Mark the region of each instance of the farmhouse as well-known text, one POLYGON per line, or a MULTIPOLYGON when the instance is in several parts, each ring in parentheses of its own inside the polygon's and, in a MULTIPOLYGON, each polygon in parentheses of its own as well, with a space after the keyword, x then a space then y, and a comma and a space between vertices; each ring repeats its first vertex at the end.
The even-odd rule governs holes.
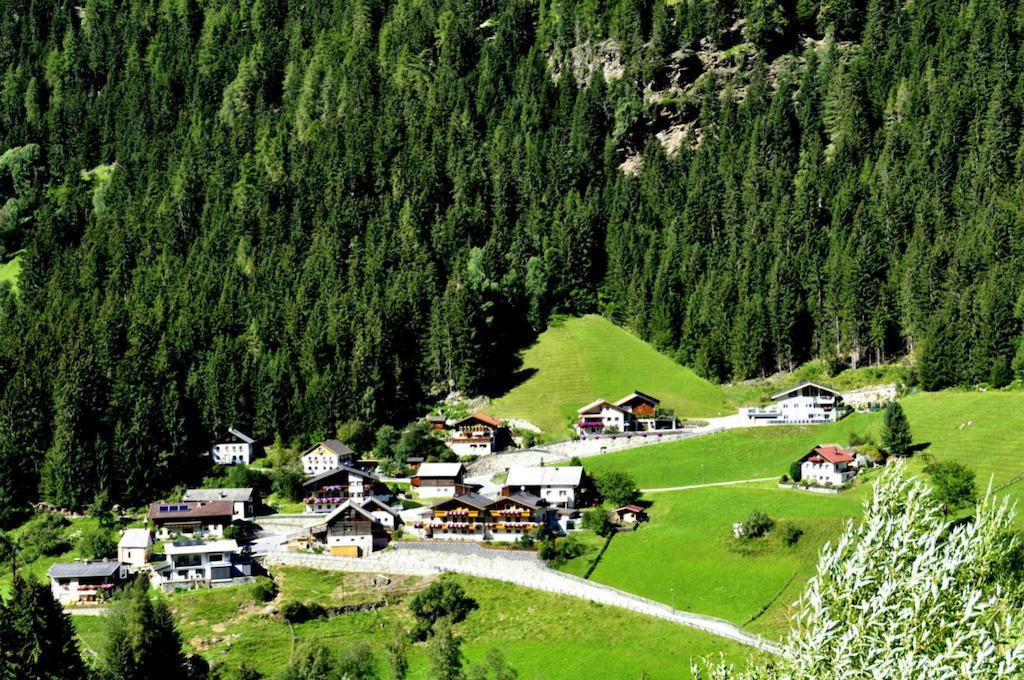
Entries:
POLYGON ((165 539, 175 534, 181 534, 196 537, 204 536, 221 537, 225 528, 231 524, 234 516, 234 504, 230 501, 200 501, 176 503, 155 502, 150 505, 148 517, 157 537, 165 539))
POLYGON ((809 453, 800 459, 801 481, 806 480, 813 484, 825 486, 840 486, 856 476, 856 470, 850 466, 856 461, 853 456, 837 444, 823 444, 817 446, 809 453))
POLYGON ((476 413, 452 424, 452 431, 445 442, 458 456, 479 455, 488 455, 506 448, 511 440, 508 429, 501 421, 483 413, 476 413))
POLYGON ((169 592, 179 588, 200 588, 232 585, 252 581, 252 560, 247 556, 240 554, 239 547, 234 539, 208 542, 197 540, 179 540, 165 546, 164 551, 168 561, 154 567, 154 584, 169 592))
POLYGON ((462 463, 421 463, 416 475, 411 478, 414 495, 418 497, 431 498, 437 498, 453 496, 465 493, 467 489, 464 483, 464 467, 462 463))
POLYGON ((833 389, 811 382, 804 382, 793 387, 771 395, 774 404, 770 406, 741 409, 741 414, 746 416, 751 422, 767 424, 808 424, 836 422, 842 410, 842 395, 833 389))
POLYGON ((511 496, 519 492, 524 492, 542 498, 550 505, 571 508, 576 507, 584 476, 584 469, 580 466, 568 466, 564 467, 513 467, 509 469, 506 482, 501 491, 502 496, 511 496))
POLYGON ((303 470, 306 475, 315 475, 337 469, 344 465, 351 466, 355 464, 356 458, 354 451, 344 443, 336 439, 326 439, 308 449, 301 455, 303 470))
POLYGON ((152 537, 149 529, 141 528, 129 528, 124 531, 118 543, 118 560, 123 563, 136 568, 144 566, 150 559, 152 555, 152 537))
POLYGON ((413 524, 413 529, 425 537, 443 540, 485 540, 512 541, 542 525, 558 530, 554 513, 544 500, 531 494, 520 492, 492 500, 475 493, 467 493, 435 503, 431 508, 429 516, 413 524))
POLYGON ((387 546, 389 535, 385 527, 369 508, 350 499, 344 503, 328 515, 322 523, 311 528, 310 533, 311 539, 322 545, 327 546, 333 556, 362 557, 387 546))
POLYGON ((303 486, 309 494, 305 499, 306 512, 331 513, 350 499, 361 501, 374 495, 389 496, 390 494, 374 474, 343 464, 336 469, 329 470, 317 475, 305 482, 303 486))
POLYGON ((233 520, 248 520, 254 517, 256 508, 259 503, 259 495, 253 488, 215 488, 211 489, 187 489, 181 498, 185 502, 230 501, 233 505, 233 520))
POLYGON ((642 392, 636 391, 613 403, 603 399, 599 399, 578 409, 579 418, 576 426, 577 432, 581 435, 622 432, 642 432, 677 429, 678 423, 673 412, 659 409, 660 400, 642 392))
POLYGON ((211 444, 211 453, 214 463, 219 465, 252 464, 255 440, 251 437, 232 426, 211 444))
POLYGON ((128 565, 117 561, 105 560, 54 564, 48 571, 53 597, 63 605, 101 602, 115 594, 129 580, 128 565))

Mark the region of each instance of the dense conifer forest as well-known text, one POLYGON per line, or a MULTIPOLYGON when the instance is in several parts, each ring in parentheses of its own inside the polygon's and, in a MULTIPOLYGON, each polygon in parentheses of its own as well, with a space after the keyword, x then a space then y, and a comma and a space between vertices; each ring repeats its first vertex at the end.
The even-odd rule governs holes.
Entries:
POLYGON ((0 0, 0 262, 21 258, 19 285, 0 290, 0 511, 39 497, 70 506, 89 503, 99 487, 132 504, 172 485, 197 458, 211 432, 244 422, 260 437, 311 438, 333 434, 344 420, 403 423, 424 401, 455 388, 472 393, 500 391, 514 369, 514 353, 556 314, 600 311, 713 380, 745 379, 821 357, 862 365, 913 352, 925 388, 983 381, 1000 384, 1024 373, 1021 327, 1024 262, 1024 148, 1021 141, 1024 4, 995 0, 834 0, 538 0, 0 0))

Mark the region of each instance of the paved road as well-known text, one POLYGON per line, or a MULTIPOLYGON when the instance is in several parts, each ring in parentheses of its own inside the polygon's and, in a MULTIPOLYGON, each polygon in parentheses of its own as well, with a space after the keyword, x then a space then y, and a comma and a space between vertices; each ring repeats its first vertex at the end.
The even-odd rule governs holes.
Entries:
POLYGON ((344 572, 425 575, 453 572, 514 583, 526 587, 580 598, 633 611, 697 629, 775 654, 780 651, 776 643, 749 632, 730 622, 713 617, 673 609, 667 605, 613 588, 549 569, 534 556, 524 552, 525 557, 511 552, 485 549, 471 544, 432 542, 397 544, 396 549, 383 551, 363 558, 351 558, 299 553, 273 552, 261 557, 264 565, 290 565, 344 572))
POLYGON ((762 478, 698 484, 680 486, 643 489, 639 490, 644 494, 696 489, 713 487, 737 485, 750 483, 775 481, 779 477, 770 477, 768 478, 762 478))

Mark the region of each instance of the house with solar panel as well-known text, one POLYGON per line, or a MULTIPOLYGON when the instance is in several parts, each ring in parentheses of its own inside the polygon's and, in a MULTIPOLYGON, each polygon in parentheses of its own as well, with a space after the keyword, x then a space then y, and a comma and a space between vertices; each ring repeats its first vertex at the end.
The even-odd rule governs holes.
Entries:
POLYGON ((53 564, 48 571, 53 597, 62 605, 86 604, 95 604, 105 601, 117 593, 130 579, 128 565, 115 560, 101 560, 53 564))
POLYGON ((147 517, 157 538, 164 540, 176 536, 184 536, 196 538, 205 537, 223 537, 224 529, 232 524, 235 511, 233 502, 228 500, 216 501, 155 502, 150 505, 147 517))
POLYGON ((249 520, 255 517, 256 510, 260 502, 260 496, 254 488, 210 488, 208 489, 187 489, 182 496, 182 501, 189 502, 230 501, 233 505, 233 520, 249 520))

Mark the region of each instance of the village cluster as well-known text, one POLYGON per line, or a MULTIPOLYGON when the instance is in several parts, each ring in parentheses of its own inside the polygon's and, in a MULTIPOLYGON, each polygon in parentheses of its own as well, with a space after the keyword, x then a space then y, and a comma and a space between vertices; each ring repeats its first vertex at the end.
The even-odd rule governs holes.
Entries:
MULTIPOLYGON (((383 549, 400 535, 426 540, 515 542, 541 529, 546 536, 563 536, 578 528, 581 509, 593 505, 597 494, 583 466, 510 466, 501 486, 468 482, 465 463, 427 461, 411 456, 407 491, 399 491, 376 472, 377 462, 362 459, 349 446, 335 439, 326 439, 302 453, 304 508, 300 529, 272 537, 276 549, 324 553, 338 557, 359 558, 383 549), (416 501, 407 509, 398 494, 416 501)), ((167 592, 252 582, 261 569, 252 556, 252 543, 265 537, 259 526, 261 498, 253 488, 186 489, 179 502, 154 501, 148 508, 145 526, 123 530, 115 559, 54 564, 49 573, 53 595, 63 604, 87 604, 105 600, 136 575, 144 572, 154 586, 167 592)), ((613 402, 599 399, 579 409, 575 430, 579 438, 676 431, 681 425, 672 412, 659 409, 659 400, 640 391, 613 402)), ((823 423, 836 421, 842 409, 842 395, 815 383, 804 383, 773 395, 773 406, 740 410, 755 424, 823 423)), ((427 424, 444 433, 446 443, 460 458, 488 456, 513 445, 508 426, 484 412, 453 420, 428 415, 427 424)), ((821 444, 795 462, 793 480, 813 489, 836 490, 849 482, 863 463, 837 444, 821 444)), ((233 427, 211 444, 210 455, 216 465, 251 465, 258 442, 233 427)), ((628 505, 607 511, 613 524, 627 525, 646 520, 644 507, 628 505)))

